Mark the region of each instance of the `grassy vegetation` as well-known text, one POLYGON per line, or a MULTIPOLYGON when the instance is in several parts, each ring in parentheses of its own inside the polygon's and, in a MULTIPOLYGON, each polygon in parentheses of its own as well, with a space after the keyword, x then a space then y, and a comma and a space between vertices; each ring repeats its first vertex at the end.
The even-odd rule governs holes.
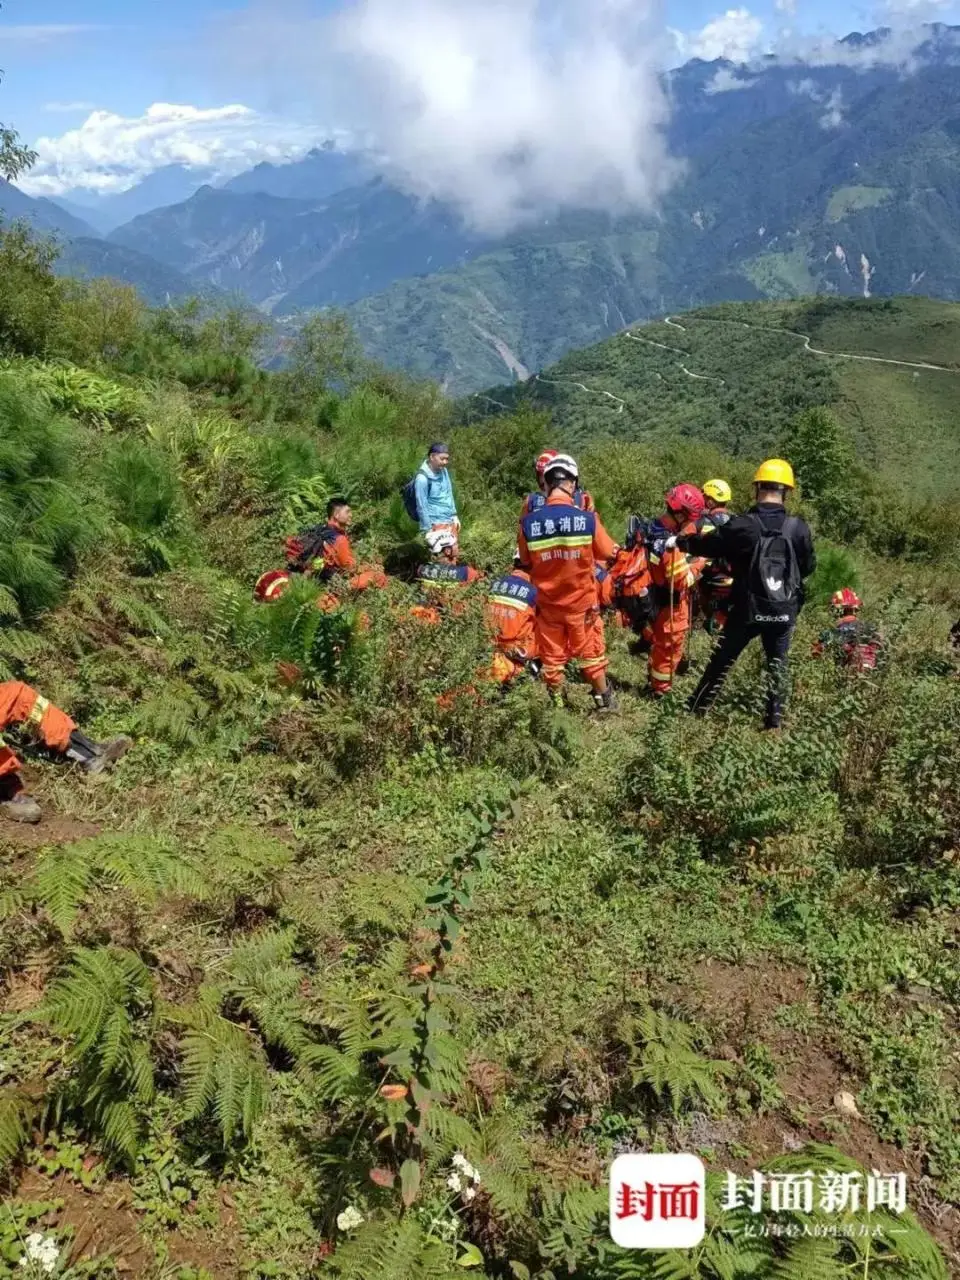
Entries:
POLYGON ((960 306, 926 299, 860 300, 823 298, 798 302, 732 303, 684 314, 681 328, 663 323, 642 326, 567 357, 522 388, 499 388, 464 402, 469 421, 497 411, 490 399, 508 407, 521 404, 550 410, 568 445, 579 446, 598 437, 663 442, 686 436, 712 442, 733 455, 751 457, 785 447, 792 416, 808 407, 830 407, 854 436, 858 456, 890 484, 893 505, 909 493, 922 500, 947 498, 954 491, 951 478, 958 440, 956 418, 960 403, 960 378, 950 373, 815 355, 785 329, 810 336, 812 345, 823 350, 956 368, 960 334, 960 306), (623 410, 604 390, 623 400, 623 410))
MULTIPOLYGON (((318 1277, 667 1278, 947 1277, 960 1249, 960 1089, 957 1082, 960 688, 946 642, 960 590, 937 510, 919 526, 893 555, 897 513, 872 497, 852 455, 859 443, 832 412, 833 373, 771 334, 698 351, 739 394, 738 426, 655 348, 631 347, 630 425, 617 436, 572 431, 560 396, 558 426, 528 406, 470 426, 436 392, 369 368, 336 326, 312 326, 290 374, 261 375, 251 361, 258 333, 239 316, 150 312, 45 281, 43 303, 0 290, 0 325, 8 362, 0 378, 0 510, 7 558, 0 563, 0 676, 30 680, 97 734, 132 732, 137 745, 113 776, 87 784, 59 765, 31 757, 30 778, 49 815, 39 829, 0 828, 0 1149, 7 1181, 0 1256, 18 1275, 30 1236, 54 1237, 61 1277, 318 1277), (573 688, 571 711, 554 711, 539 686, 437 697, 473 685, 485 657, 480 592, 436 630, 409 618, 414 539, 397 495, 427 440, 450 434, 469 559, 491 571, 507 565, 531 459, 544 444, 578 442, 586 478, 615 533, 630 510, 652 511, 674 479, 729 473, 741 500, 768 422, 782 425, 805 482, 804 505, 823 533, 861 516, 845 547, 822 541, 822 566, 800 628, 789 731, 773 744, 757 732, 757 656, 744 661, 714 718, 694 729, 677 704, 652 706, 638 696, 644 670, 619 633, 610 637, 625 712, 617 722, 588 719, 586 688, 573 688), (693 1254, 624 1254, 608 1241, 604 1175, 612 1155, 635 1147, 698 1150, 718 1180, 722 1170, 907 1169, 913 1210, 879 1238, 745 1237, 745 1216, 711 1211, 712 1234, 693 1254), (397 571, 390 589, 322 615, 308 583, 268 610, 251 604, 251 582, 276 561, 281 534, 316 517, 333 491, 347 491, 358 513, 357 550, 397 571), (889 656, 876 676, 860 681, 808 656, 830 589, 852 580, 888 636, 889 656), (865 549, 885 529, 887 556, 865 549)), ((687 335, 660 325, 650 335, 683 346, 687 335)), ((708 650, 695 636, 694 670, 708 650)))
POLYGON ((846 186, 835 189, 827 203, 826 215, 828 222, 841 222, 852 212, 863 209, 870 209, 883 204, 893 193, 890 187, 846 186))

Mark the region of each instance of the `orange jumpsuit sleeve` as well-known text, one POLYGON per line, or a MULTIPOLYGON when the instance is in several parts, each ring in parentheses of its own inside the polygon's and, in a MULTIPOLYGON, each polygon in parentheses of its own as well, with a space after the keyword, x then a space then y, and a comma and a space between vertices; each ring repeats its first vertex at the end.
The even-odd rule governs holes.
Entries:
POLYGON ((613 560, 617 554, 618 548, 606 530, 601 521, 599 515, 595 515, 595 529, 593 543, 593 552, 595 560, 599 562, 607 563, 613 560))
POLYGON ((525 569, 529 570, 531 563, 529 549, 523 532, 522 523, 518 528, 517 540, 518 556, 521 564, 525 569))
POLYGON ((347 572, 353 572, 356 567, 356 563, 349 540, 345 535, 341 534, 328 544, 328 551, 327 562, 331 568, 347 572))

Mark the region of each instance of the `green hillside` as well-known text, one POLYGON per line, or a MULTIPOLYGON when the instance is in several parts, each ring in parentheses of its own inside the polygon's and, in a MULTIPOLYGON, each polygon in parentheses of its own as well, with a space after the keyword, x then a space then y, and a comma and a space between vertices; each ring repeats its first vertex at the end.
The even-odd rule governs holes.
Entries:
MULTIPOLYGON (((516 411, 465 424, 437 390, 359 362, 341 329, 313 327, 280 374, 255 367, 259 330, 241 313, 141 306, 130 289, 65 284, 18 240, 0 247, 0 680, 27 680, 99 739, 126 731, 136 744, 113 774, 90 780, 13 736, 46 819, 31 829, 0 821, 0 1254, 6 1274, 79 1280, 454 1280, 680 1280, 946 1280, 960 1265, 959 907, 960 903, 960 679, 947 634, 960 609, 960 521, 951 503, 922 500, 888 461, 889 489, 873 488, 866 448, 891 450, 901 421, 857 400, 842 368, 799 353, 799 341, 734 325, 804 316, 836 337, 841 313, 807 304, 711 313, 643 331, 689 352, 682 357, 621 339, 568 359, 550 375, 614 379, 624 412, 543 383, 516 411), (645 670, 620 631, 609 635, 622 716, 591 719, 581 684, 558 711, 535 682, 498 696, 481 677, 489 659, 479 587, 432 627, 411 617, 418 543, 398 496, 430 439, 450 437, 467 559, 492 575, 508 565, 533 457, 549 443, 573 442, 612 531, 679 479, 730 474, 738 498, 776 425, 800 468, 822 558, 796 638, 793 699, 782 736, 759 734, 757 656, 744 659, 711 719, 693 728, 679 703, 644 699, 645 670), (608 1236, 608 1165, 621 1151, 697 1151, 710 1172, 709 1234, 695 1252, 624 1252, 608 1236), (358 598, 334 581, 337 609, 317 609, 321 585, 305 580, 271 607, 252 602, 252 582, 280 559, 283 535, 318 520, 333 492, 352 499, 358 558, 387 565, 391 585, 358 598), (820 1200, 811 1211, 766 1210, 767 1236, 747 1209, 721 1210, 727 1170, 787 1175, 907 1173, 909 1209, 872 1215, 820 1200), (888 638, 885 663, 862 680, 810 656, 831 590, 855 584, 888 638)), ((850 312, 842 333, 870 349, 949 358, 954 310, 912 302, 850 312)), ((930 401, 926 466, 947 469, 930 401)), ((685 693, 709 651, 697 631, 685 693)))
POLYGON ((709 142, 692 132, 677 143, 688 161, 684 178, 668 193, 653 217, 599 220, 561 217, 541 230, 518 232, 509 245, 424 279, 400 281, 384 293, 358 302, 351 310, 360 335, 377 357, 419 375, 444 380, 456 394, 513 378, 518 363, 533 371, 624 327, 662 314, 727 301, 789 298, 816 293, 862 298, 922 293, 948 299, 960 299, 960 134, 960 82, 950 57, 944 64, 918 66, 906 77, 883 74, 835 89, 846 105, 841 128, 824 127, 824 104, 832 92, 825 87, 812 98, 789 90, 789 71, 771 65, 741 94, 754 100, 755 118, 724 120, 723 93, 704 106, 702 83, 678 89, 676 129, 681 129, 683 113, 698 108, 709 142), (784 94, 778 109, 767 110, 761 105, 780 88, 784 94))
POLYGON ((951 472, 960 440, 960 305, 924 299, 900 298, 889 300, 818 299, 804 302, 731 304, 684 313, 667 321, 636 327, 596 346, 568 355, 520 388, 496 388, 464 402, 468 416, 497 412, 495 402, 549 409, 570 444, 581 445, 602 434, 625 440, 663 440, 677 435, 708 440, 733 453, 754 455, 778 448, 790 418, 805 407, 830 406, 848 430, 860 458, 893 484, 909 480, 924 495, 945 498, 956 492, 951 472), (817 351, 872 358, 856 359, 807 351, 803 334, 817 351))

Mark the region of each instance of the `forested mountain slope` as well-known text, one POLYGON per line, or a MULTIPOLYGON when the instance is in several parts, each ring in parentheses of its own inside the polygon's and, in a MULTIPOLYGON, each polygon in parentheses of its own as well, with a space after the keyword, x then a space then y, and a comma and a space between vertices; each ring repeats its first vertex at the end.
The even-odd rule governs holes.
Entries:
MULTIPOLYGON (((746 1280, 948 1280, 960 1264, 959 1078, 960 670, 947 635, 960 610, 960 514, 891 465, 879 477, 868 450, 902 431, 886 393, 832 390, 843 371, 769 333, 737 344, 735 323, 804 317, 825 347, 845 340, 866 354, 955 367, 954 309, 918 304, 713 312, 642 331, 685 355, 619 340, 575 357, 616 382, 623 413, 562 396, 467 424, 437 390, 355 360, 341 330, 312 326, 280 374, 256 368, 257 330, 243 313, 140 306, 131 291, 58 281, 25 246, 4 236, 0 254, 0 679, 28 681, 98 738, 129 732, 135 746, 112 775, 90 780, 17 740, 46 819, 35 829, 0 823, 0 1162, 5 1180, 0 1255, 11 1272, 77 1278, 451 1280, 455 1277, 746 1280), (783 735, 758 733, 758 667, 747 657, 709 720, 693 726, 678 702, 644 699, 645 668, 620 631, 608 633, 622 716, 590 719, 583 685, 559 711, 532 680, 502 695, 490 687, 481 583, 430 626, 411 613, 421 546, 398 495, 432 439, 450 438, 466 558, 493 577, 509 565, 534 456, 547 445, 573 447, 609 528, 618 536, 629 511, 655 512, 669 484, 729 475, 740 507, 767 442, 796 462, 821 555, 794 645, 794 691, 783 735), (699 1151, 710 1173, 709 1233, 696 1252, 625 1252, 610 1243, 608 1169, 617 1152, 655 1149, 699 1151), (280 560, 284 535, 322 519, 332 493, 351 498, 358 558, 386 565, 390 586, 355 597, 343 583, 302 582, 271 607, 253 603, 253 580, 280 560), (721 1210, 727 1173, 758 1170, 832 1188, 905 1171, 909 1209, 865 1211, 819 1193, 811 1210, 721 1210), (811 655, 838 586, 856 586, 886 638, 880 669, 862 678, 811 655), (683 394, 694 373, 736 386, 736 406, 683 394)), ((896 410, 934 421, 923 370, 896 410)), ((946 469, 931 427, 913 461, 946 469)), ((698 629, 684 693, 710 648, 698 629)))
POLYGON ((569 354, 521 388, 493 388, 464 402, 468 414, 496 413, 498 404, 546 408, 572 441, 582 445, 601 434, 632 441, 681 437, 709 440, 732 453, 754 456, 775 450, 787 420, 804 408, 830 405, 852 433, 858 456, 888 479, 914 483, 922 494, 944 498, 953 493, 952 462, 960 445, 960 305, 913 298, 859 300, 823 298, 789 303, 740 303, 687 312, 657 323, 637 326, 592 348, 569 354))

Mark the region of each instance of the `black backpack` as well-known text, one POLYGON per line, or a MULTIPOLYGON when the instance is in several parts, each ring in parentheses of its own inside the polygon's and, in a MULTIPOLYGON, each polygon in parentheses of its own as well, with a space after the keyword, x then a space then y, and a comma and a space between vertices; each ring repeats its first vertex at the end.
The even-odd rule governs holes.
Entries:
MULTIPOLYGON (((287 539, 287 568, 289 572, 303 573, 311 569, 315 561, 323 557, 324 547, 338 536, 337 530, 327 525, 309 527, 294 538, 287 539)), ((326 580, 333 576, 328 566, 316 575, 322 580, 326 580)))
POLYGON ((780 530, 768 528, 757 515, 753 513, 752 518, 758 534, 750 566, 747 591, 748 623, 754 626, 768 626, 789 624, 795 621, 800 608, 802 583, 793 536, 801 525, 797 517, 786 516, 780 530))

